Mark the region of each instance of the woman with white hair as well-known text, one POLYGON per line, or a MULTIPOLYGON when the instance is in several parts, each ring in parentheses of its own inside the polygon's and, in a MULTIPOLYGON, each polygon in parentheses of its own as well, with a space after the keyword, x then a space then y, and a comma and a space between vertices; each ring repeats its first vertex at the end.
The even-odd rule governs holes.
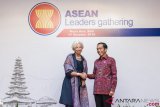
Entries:
POLYGON ((83 45, 82 42, 81 42, 77 41, 79 42, 75 42, 72 44, 72 48, 74 52, 74 53, 68 55, 64 63, 65 77, 63 81, 62 89, 61 94, 60 100, 59 102, 67 107, 89 107, 89 105, 87 89, 85 82, 85 80, 87 77, 87 69, 88 71, 87 63, 85 59, 81 54, 83 49, 83 45))

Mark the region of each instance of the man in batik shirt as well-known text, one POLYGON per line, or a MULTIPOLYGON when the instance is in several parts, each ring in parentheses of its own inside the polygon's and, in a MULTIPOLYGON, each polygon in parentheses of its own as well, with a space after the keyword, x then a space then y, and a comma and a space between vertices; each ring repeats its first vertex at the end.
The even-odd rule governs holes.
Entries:
POLYGON ((115 59, 107 55, 107 50, 108 46, 105 43, 101 42, 97 44, 97 53, 98 53, 100 57, 95 61, 94 66, 93 74, 89 74, 86 76, 90 79, 95 79, 94 84, 94 94, 96 105, 96 107, 111 107, 112 97, 114 95, 117 83, 117 72, 115 59))

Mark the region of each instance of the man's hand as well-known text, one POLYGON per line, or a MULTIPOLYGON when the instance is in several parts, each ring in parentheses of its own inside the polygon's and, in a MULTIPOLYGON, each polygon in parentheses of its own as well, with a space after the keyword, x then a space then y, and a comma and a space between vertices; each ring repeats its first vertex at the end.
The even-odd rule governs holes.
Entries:
POLYGON ((87 78, 87 74, 85 73, 80 73, 80 77, 83 79, 86 79, 87 78))
POLYGON ((112 91, 110 91, 109 96, 113 96, 114 94, 114 92, 112 91))

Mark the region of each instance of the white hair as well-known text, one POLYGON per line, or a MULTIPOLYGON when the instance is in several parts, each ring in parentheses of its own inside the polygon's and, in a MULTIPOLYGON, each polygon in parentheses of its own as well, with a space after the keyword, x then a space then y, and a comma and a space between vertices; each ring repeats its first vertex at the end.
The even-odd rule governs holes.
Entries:
POLYGON ((82 49, 84 48, 83 43, 79 41, 74 41, 76 42, 73 42, 72 46, 72 50, 75 50, 76 47, 79 43, 81 45, 82 49))

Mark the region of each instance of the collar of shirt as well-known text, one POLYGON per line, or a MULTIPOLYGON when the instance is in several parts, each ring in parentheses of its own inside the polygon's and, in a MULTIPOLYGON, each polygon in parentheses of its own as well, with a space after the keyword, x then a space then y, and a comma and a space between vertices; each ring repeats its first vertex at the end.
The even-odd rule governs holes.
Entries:
POLYGON ((101 60, 105 59, 105 61, 108 57, 107 53, 105 56, 101 57, 99 57, 99 60, 101 60))

